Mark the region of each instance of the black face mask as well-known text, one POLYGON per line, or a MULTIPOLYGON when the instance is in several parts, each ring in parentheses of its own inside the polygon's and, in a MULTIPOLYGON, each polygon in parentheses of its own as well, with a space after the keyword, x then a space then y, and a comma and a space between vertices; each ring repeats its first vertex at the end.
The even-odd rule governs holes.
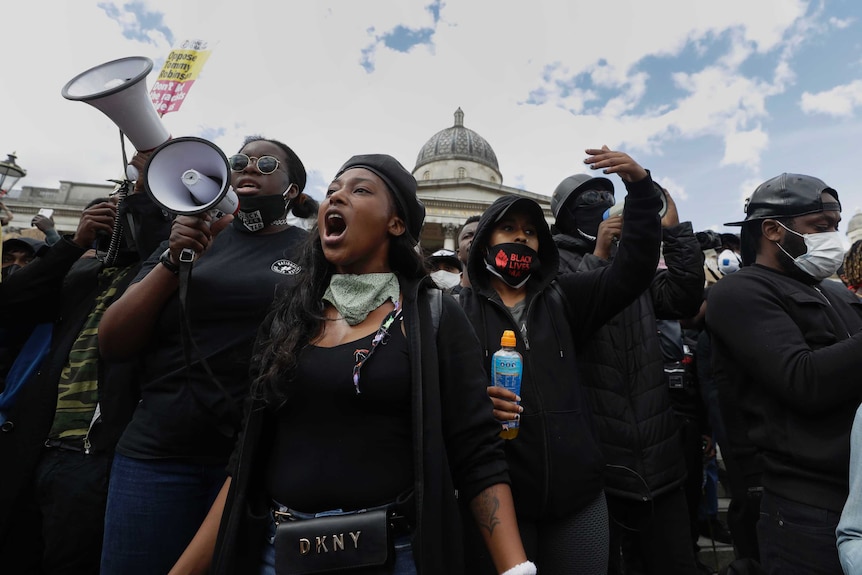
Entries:
POLYGON ((239 208, 232 223, 238 229, 248 232, 256 232, 286 216, 288 204, 282 194, 275 195, 240 197, 239 208))
POLYGON ((527 245, 520 243, 502 243, 488 248, 485 255, 486 269, 511 287, 517 289, 525 285, 533 273, 537 272, 540 268, 540 263, 538 253, 527 245))
POLYGON ((579 231, 581 236, 590 241, 594 242, 598 232, 598 228, 603 219, 603 213, 615 204, 611 201, 603 200, 588 204, 580 203, 576 199, 572 202, 565 203, 558 219, 557 226, 569 235, 576 235, 579 231))
POLYGON ((2 280, 5 280, 6 278, 22 268, 23 267, 16 264, 12 264, 2 268, 2 280))
POLYGON ((120 250, 139 254, 139 259, 145 259, 153 253, 162 241, 169 237, 172 217, 165 212, 146 195, 138 193, 126 196, 119 206, 120 220, 123 226, 123 236, 124 242, 120 250))

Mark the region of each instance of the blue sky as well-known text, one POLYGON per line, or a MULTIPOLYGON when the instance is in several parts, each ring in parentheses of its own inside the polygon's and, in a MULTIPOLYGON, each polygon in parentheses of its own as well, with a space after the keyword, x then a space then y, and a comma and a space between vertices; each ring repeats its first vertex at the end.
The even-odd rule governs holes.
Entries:
POLYGON ((132 2, 70 0, 48 13, 36 3, 15 3, 3 12, 10 25, 0 40, 6 54, 22 54, 0 99, 6 114, 0 152, 17 151, 20 164, 29 170, 24 185, 57 187, 62 180, 96 182, 117 176, 121 161, 115 126, 96 109, 60 97, 61 86, 85 69, 119 57, 148 56, 155 62, 149 85, 175 42, 190 38, 206 38, 215 48, 182 109, 162 119, 173 136, 203 136, 232 152, 246 135, 258 133, 286 141, 301 155, 310 173, 308 191, 319 196, 339 165, 352 154, 385 151, 412 169, 421 146, 436 132, 451 125, 456 107, 465 110, 465 125, 482 135, 496 151, 505 184, 548 195, 562 178, 583 170, 583 149, 604 144, 630 153, 675 195, 681 215, 698 229, 724 229, 721 223, 741 218, 744 198, 761 182, 784 171, 815 174, 837 189, 844 204, 844 224, 862 205, 855 168, 862 102, 862 4, 848 0, 727 0, 722 2, 609 0, 602 3, 541 0, 527 4, 494 0, 383 0, 294 3, 257 0, 239 4, 225 0, 139 0, 132 2))

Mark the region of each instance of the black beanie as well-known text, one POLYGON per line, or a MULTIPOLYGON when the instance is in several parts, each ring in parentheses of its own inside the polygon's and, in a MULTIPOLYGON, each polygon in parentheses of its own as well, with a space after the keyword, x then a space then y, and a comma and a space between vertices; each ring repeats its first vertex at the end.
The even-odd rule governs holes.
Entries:
POLYGON ((425 215, 425 207, 417 196, 417 184, 414 176, 401 165, 394 157, 384 154, 355 155, 341 167, 335 177, 336 178, 349 169, 356 168, 364 168, 374 173, 384 181, 395 199, 399 215, 404 219, 407 231, 414 243, 419 243, 419 238, 425 215))

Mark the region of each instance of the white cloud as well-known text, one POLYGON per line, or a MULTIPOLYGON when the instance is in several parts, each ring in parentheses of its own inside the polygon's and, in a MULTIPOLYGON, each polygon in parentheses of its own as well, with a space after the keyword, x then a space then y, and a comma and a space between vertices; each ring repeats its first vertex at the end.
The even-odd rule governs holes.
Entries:
POLYGON ((824 114, 839 117, 852 117, 856 107, 862 105, 862 80, 856 80, 847 84, 835 87, 829 90, 816 93, 804 92, 800 100, 800 107, 806 114, 824 114))
POLYGON ((766 149, 769 141, 768 135, 760 127, 746 131, 735 131, 725 135, 725 148, 724 155, 721 161, 721 166, 739 164, 755 171, 759 170, 759 161, 762 151, 766 149))
MULTIPOLYGON (((703 138, 716 141, 701 163, 715 167, 756 169, 767 150, 771 98, 787 91, 797 79, 792 56, 826 23, 817 5, 801 0, 732 0, 717 2, 609 0, 597 6, 563 0, 542 0, 526 5, 477 0, 443 3, 430 45, 417 45, 406 54, 386 47, 379 38, 399 25, 414 29, 435 26, 423 3, 383 0, 363 2, 282 2, 253 0, 240 6, 226 0, 144 0, 135 4, 164 15, 163 25, 177 38, 200 37, 218 42, 182 110, 162 119, 174 136, 220 131, 214 142, 231 153, 250 132, 281 139, 296 149, 310 170, 326 181, 351 154, 373 151, 392 153, 410 169, 422 144, 437 131, 451 125, 453 110, 461 106, 467 126, 483 135, 496 151, 505 183, 549 195, 561 178, 583 169, 584 148, 604 145, 629 151, 634 157, 673 158, 677 149, 703 138), (659 62, 674 85, 650 76, 648 63, 659 62), (375 72, 369 73, 361 66, 363 51, 371 47, 375 72), (751 65, 754 60, 772 67, 764 71, 751 65), (532 93, 537 104, 524 105, 532 93)), ((63 83, 88 67, 122 56, 145 55, 160 64, 172 46, 161 30, 150 30, 135 41, 122 35, 138 23, 122 0, 109 1, 121 14, 122 27, 93 1, 69 0, 48 13, 37 2, 13 2, 4 12, 4 20, 17 22, 0 39, 5 54, 15 54, 35 45, 32 30, 38 30, 47 56, 33 49, 8 77, 0 103, 8 113, 0 143, 0 156, 15 149, 30 175, 21 183, 56 187, 58 180, 98 181, 115 176, 121 167, 116 128, 97 110, 58 96, 63 83)), ((691 194, 679 185, 680 200, 689 196, 692 209, 701 190, 688 185, 691 194)), ((665 168, 661 181, 684 182, 684 178, 665 168)))

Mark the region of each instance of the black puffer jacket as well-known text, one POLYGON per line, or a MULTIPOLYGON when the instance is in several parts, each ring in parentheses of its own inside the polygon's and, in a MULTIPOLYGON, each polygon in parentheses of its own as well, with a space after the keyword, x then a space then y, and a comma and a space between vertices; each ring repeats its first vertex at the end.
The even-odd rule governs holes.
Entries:
POLYGON ((517 338, 517 350, 525 357, 521 392, 523 412, 518 437, 505 443, 517 514, 529 520, 564 517, 576 512, 601 492, 604 463, 588 413, 588 405, 575 360, 575 351, 579 343, 648 288, 657 266, 660 232, 658 212, 660 203, 649 177, 630 186, 625 211, 628 227, 613 265, 592 272, 558 275, 559 257, 547 224, 538 228, 540 269, 527 283, 525 318, 528 342, 524 340, 511 315, 491 285, 484 257, 498 215, 519 196, 510 196, 496 202, 483 215, 477 228, 468 265, 472 288, 463 289, 459 298, 485 350, 485 369, 490 374, 490 356, 499 348, 502 331, 514 328, 517 338))
MULTIPOLYGON (((700 307, 704 283, 703 255, 690 223, 686 222, 663 230, 663 254, 667 268, 657 271, 648 290, 593 334, 578 350, 578 360, 584 375, 584 385, 588 388, 593 419, 605 461, 605 489, 609 494, 628 499, 649 500, 683 484, 685 477, 685 466, 678 434, 678 424, 672 408, 664 374, 664 362, 656 329, 656 319, 678 319, 694 316, 700 307)), ((588 271, 609 266, 610 262, 592 255, 593 245, 581 239, 562 234, 554 236, 562 261, 561 271, 588 271)))

